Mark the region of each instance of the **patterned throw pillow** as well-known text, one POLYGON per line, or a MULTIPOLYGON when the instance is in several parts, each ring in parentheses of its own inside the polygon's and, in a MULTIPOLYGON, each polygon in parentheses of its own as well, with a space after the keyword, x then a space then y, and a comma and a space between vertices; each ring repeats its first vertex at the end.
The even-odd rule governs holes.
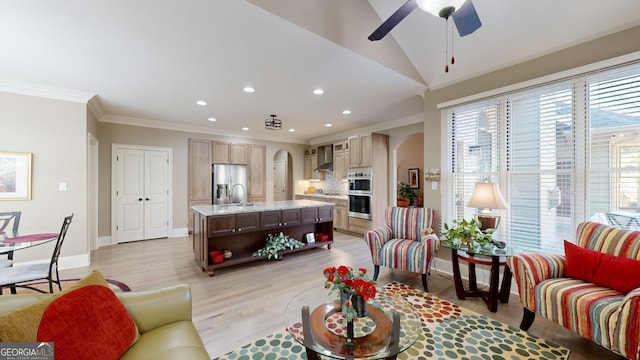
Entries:
POLYGON ((98 270, 94 271, 68 289, 10 313, 0 316, 0 342, 54 342, 54 357, 62 359, 86 359, 90 358, 117 359, 138 339, 139 333, 136 325, 124 306, 117 297, 98 270))

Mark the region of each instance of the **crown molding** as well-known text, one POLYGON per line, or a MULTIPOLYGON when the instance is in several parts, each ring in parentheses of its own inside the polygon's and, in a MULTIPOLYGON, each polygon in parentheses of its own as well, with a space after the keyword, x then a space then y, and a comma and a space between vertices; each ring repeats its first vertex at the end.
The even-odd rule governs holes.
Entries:
POLYGON ((332 134, 316 138, 310 139, 310 145, 316 145, 345 139, 351 136, 370 133, 380 132, 401 127, 418 123, 424 123, 424 119, 423 112, 405 117, 374 124, 372 125, 332 134))
POLYGON ((98 95, 94 95, 89 101, 87 105, 89 111, 93 114, 96 119, 101 119, 104 115, 104 111, 100 100, 98 95))
POLYGON ((182 124, 139 118, 121 116, 109 114, 105 114, 99 118, 100 122, 112 123, 122 125, 134 126, 176 131, 223 136, 227 136, 241 138, 274 142, 280 142, 298 144, 308 144, 308 140, 304 139, 287 137, 272 136, 248 135, 242 132, 216 129, 212 129, 208 127, 186 124, 182 124))
POLYGON ((87 104, 88 101, 96 95, 95 93, 80 91, 44 85, 10 80, 0 79, 0 91, 17 94, 31 96, 40 97, 58 100, 87 104))

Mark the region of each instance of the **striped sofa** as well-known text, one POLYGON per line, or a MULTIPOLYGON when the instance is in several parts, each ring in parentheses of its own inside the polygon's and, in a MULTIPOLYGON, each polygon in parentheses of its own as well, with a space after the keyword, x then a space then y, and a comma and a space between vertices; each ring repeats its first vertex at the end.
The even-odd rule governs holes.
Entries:
MULTIPOLYGON (((537 313, 622 356, 636 360, 640 359, 640 288, 631 291, 627 294, 578 279, 563 277, 563 270, 565 266, 565 255, 526 254, 509 257, 508 264, 518 285, 521 304, 524 306, 524 314, 520 328, 526 331, 532 324, 537 313)), ((640 231, 626 230, 594 222, 586 222, 578 225, 576 243, 579 247, 593 250, 603 253, 640 260, 640 231)))
POLYGON ((422 283, 425 291, 428 291, 427 278, 431 263, 440 245, 440 241, 434 233, 423 234, 432 227, 435 213, 432 209, 395 207, 388 207, 385 211, 386 226, 367 231, 364 238, 370 250, 374 267, 373 279, 376 280, 379 274, 380 265, 393 268, 422 274, 422 283))

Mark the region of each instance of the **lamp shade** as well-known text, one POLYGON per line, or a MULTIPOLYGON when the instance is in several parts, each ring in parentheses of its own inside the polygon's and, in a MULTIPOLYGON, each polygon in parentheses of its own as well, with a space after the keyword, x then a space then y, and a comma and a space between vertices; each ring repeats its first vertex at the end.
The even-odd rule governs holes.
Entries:
POLYGON ((488 209, 507 209, 508 205, 501 193, 497 183, 476 183, 474 191, 466 207, 488 209))
POLYGON ((446 8, 453 8, 453 10, 459 9, 463 4, 465 0, 417 0, 417 4, 419 8, 437 17, 441 17, 441 11, 446 8))

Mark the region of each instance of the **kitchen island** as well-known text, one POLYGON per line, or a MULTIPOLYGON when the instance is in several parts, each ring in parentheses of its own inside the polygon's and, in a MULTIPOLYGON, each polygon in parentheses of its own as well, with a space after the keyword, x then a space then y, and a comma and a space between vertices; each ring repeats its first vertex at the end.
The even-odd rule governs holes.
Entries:
POLYGON ((333 204, 309 200, 291 200, 289 201, 263 202, 236 204, 192 206, 193 225, 192 242, 195 262, 203 271, 207 271, 211 277, 215 274, 215 269, 266 259, 265 256, 251 256, 254 252, 263 247, 269 234, 277 234, 281 232, 306 244, 302 248, 284 251, 280 254, 285 254, 303 251, 324 246, 330 249, 333 241, 333 204), (216 251, 223 251, 228 250, 231 254, 231 258, 226 258, 221 262, 215 263, 210 259, 209 252, 216 251), (326 241, 305 242, 307 233, 322 234, 328 235, 326 241))

